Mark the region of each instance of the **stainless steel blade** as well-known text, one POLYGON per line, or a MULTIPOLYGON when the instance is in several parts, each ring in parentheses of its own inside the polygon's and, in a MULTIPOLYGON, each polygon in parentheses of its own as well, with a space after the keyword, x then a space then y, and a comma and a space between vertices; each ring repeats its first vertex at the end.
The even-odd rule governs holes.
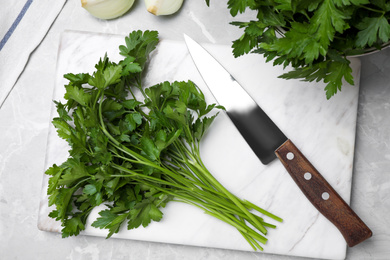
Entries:
POLYGON ((257 156, 263 164, 267 164, 276 158, 275 151, 277 148, 287 141, 287 138, 282 132, 267 115, 257 104, 249 94, 245 91, 235 79, 215 58, 196 42, 186 35, 184 35, 185 41, 192 58, 197 68, 208 87, 220 105, 224 106, 228 115, 239 131, 257 156))

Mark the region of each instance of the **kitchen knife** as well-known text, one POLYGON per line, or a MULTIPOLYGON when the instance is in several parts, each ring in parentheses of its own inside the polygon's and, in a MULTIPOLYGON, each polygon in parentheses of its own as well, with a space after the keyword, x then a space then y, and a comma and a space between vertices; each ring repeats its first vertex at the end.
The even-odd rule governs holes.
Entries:
POLYGON ((185 41, 191 56, 196 66, 204 81, 211 91, 218 102, 226 108, 226 113, 257 156, 263 164, 268 164, 276 158, 280 160, 298 186, 312 204, 330 221, 337 227, 350 247, 356 245, 372 236, 372 232, 366 225, 313 166, 292 142, 283 133, 240 85, 229 72, 202 47, 188 36, 184 35, 185 41))

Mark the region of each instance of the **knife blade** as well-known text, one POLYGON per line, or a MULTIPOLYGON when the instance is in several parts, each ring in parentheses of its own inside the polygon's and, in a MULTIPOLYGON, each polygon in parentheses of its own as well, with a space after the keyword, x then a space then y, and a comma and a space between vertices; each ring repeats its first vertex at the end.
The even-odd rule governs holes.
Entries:
POLYGON ((297 185, 315 208, 337 227, 350 247, 357 245, 372 236, 372 232, 368 227, 341 197, 284 133, 278 127, 267 115, 246 91, 224 67, 209 53, 200 45, 187 35, 184 35, 185 42, 193 61, 206 84, 219 104, 225 107, 228 116, 251 148, 263 164, 268 164, 275 159, 278 158, 297 185))

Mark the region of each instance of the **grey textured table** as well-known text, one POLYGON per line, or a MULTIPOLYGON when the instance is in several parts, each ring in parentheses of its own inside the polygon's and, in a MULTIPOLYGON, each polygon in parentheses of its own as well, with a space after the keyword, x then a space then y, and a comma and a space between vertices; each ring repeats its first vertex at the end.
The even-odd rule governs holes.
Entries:
MULTIPOLYGON (((207 8, 202 1, 186 1, 178 15, 171 17, 154 17, 146 12, 142 1, 138 1, 130 13, 120 19, 107 22, 93 18, 80 7, 79 1, 73 0, 66 3, 64 8, 40 46, 36 49, 10 95, 0 110, 0 259, 7 259, 244 259, 300 259, 293 257, 287 257, 264 254, 134 241, 128 241, 116 239, 106 240, 101 238, 81 236, 64 240, 57 234, 39 231, 37 227, 37 217, 41 187, 48 125, 55 71, 56 57, 61 32, 67 29, 120 34, 126 35, 133 29, 158 29, 162 37, 181 41, 183 32, 191 32, 193 37, 208 42, 223 44, 229 44, 240 35, 240 31, 227 23, 232 20, 226 8, 226 1, 214 1, 211 8, 207 8)), ((347 259, 390 259, 390 253, 390 114, 390 48, 381 52, 361 58, 362 68, 358 115, 354 170, 352 185, 352 208, 363 218, 373 231, 374 236, 366 242, 348 250, 347 259)))

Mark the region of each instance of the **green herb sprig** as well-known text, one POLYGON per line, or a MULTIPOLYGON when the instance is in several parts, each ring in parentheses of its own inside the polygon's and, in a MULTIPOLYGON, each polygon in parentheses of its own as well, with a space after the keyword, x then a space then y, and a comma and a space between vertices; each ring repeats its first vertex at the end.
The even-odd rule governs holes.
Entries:
MULTIPOLYGON (((354 86, 354 81, 348 56, 363 54, 370 50, 381 49, 390 39, 390 2, 383 0, 273 0, 228 0, 228 6, 231 14, 234 18, 238 13, 243 13, 248 9, 254 10, 257 14, 254 20, 243 22, 232 22, 232 24, 243 29, 244 33, 241 37, 233 42, 233 55, 237 57, 251 52, 263 54, 267 62, 272 61, 274 65, 290 66, 294 69, 280 76, 285 79, 301 79, 305 81, 322 81, 326 84, 325 91, 328 99, 340 91, 344 80, 354 86)), ((209 0, 205 1, 209 6, 209 0)))
POLYGON ((239 231, 255 250, 262 249, 259 243, 266 243, 267 228, 276 228, 263 220, 255 211, 278 221, 282 220, 248 201, 238 198, 221 185, 206 168, 200 156, 200 141, 218 113, 213 110, 223 108, 214 104, 207 105, 203 93, 193 82, 163 82, 148 88, 143 87, 142 81, 149 55, 156 47, 159 34, 155 31, 134 31, 125 38, 125 44, 119 47, 120 53, 124 58, 116 64, 106 56, 95 65, 96 70, 92 75, 84 73, 63 75, 70 82, 66 85, 65 104, 55 100, 58 115, 52 122, 59 136, 68 142, 70 147, 68 159, 60 165, 55 164, 45 172, 50 176, 48 185, 49 205, 56 208, 48 215, 62 223, 62 236, 66 237, 79 234, 85 227, 88 216, 95 207, 104 204, 107 208, 99 212, 99 217, 92 223, 93 227, 108 230, 107 238, 118 232, 125 223, 128 229, 148 226, 151 221, 160 221, 163 216, 161 208, 171 201, 179 201, 198 207, 206 213, 231 225, 239 231))

